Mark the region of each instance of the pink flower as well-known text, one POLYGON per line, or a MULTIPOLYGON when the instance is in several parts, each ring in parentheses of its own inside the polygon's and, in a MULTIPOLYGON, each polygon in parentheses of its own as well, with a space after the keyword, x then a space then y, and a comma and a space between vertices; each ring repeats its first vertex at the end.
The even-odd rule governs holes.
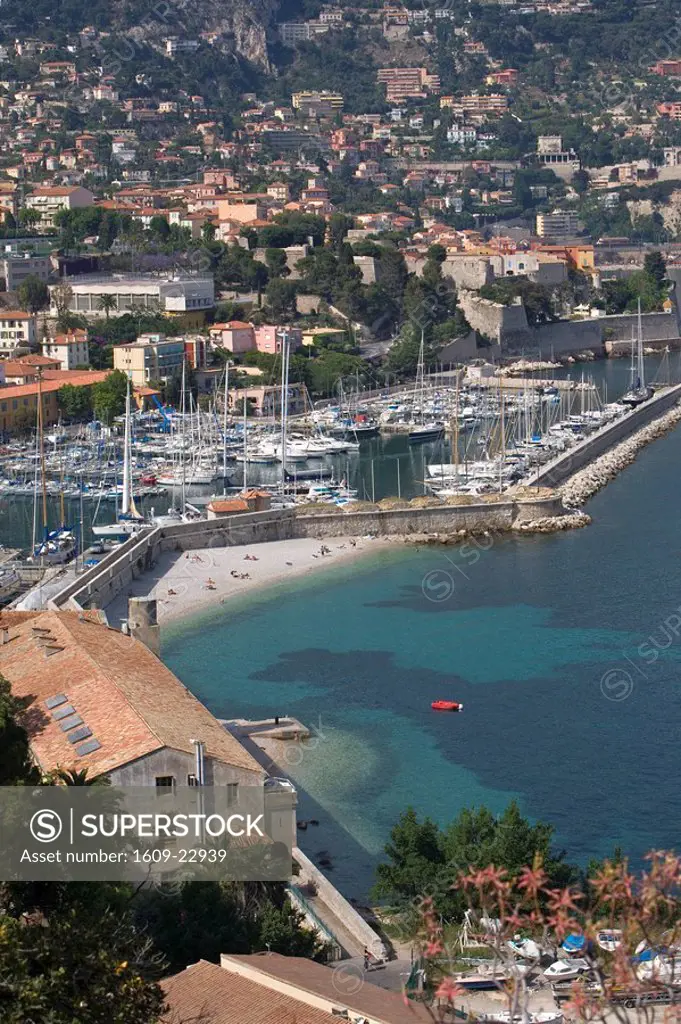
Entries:
POLYGON ((465 990, 459 986, 450 978, 444 978, 435 993, 435 998, 441 1000, 452 1002, 456 998, 465 995, 465 990))
POLYGON ((537 858, 532 868, 527 867, 522 869, 517 882, 518 888, 525 891, 532 897, 536 897, 549 879, 541 866, 541 861, 537 858))

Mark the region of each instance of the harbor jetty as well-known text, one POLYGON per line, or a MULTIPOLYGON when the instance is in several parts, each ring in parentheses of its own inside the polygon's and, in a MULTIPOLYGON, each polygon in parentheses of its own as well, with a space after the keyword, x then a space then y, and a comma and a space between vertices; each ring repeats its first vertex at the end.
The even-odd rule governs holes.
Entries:
POLYGON ((610 482, 627 466, 633 462, 641 449, 651 442, 663 436, 676 427, 681 421, 681 404, 676 406, 597 459, 587 467, 568 479, 561 489, 563 502, 567 508, 577 508, 610 482))
POLYGON ((677 422, 672 414, 666 426, 668 414, 677 408, 681 399, 681 383, 657 391, 651 398, 637 405, 630 412, 589 435, 573 447, 542 466, 526 481, 527 485, 560 488, 580 471, 591 466, 602 456, 614 456, 608 463, 612 470, 617 462, 621 462, 620 469, 629 464, 633 458, 624 459, 623 452, 616 456, 615 452, 625 441, 628 446, 626 450, 630 451, 633 445, 636 451, 672 428, 677 422), (660 420, 665 421, 658 426, 660 420))

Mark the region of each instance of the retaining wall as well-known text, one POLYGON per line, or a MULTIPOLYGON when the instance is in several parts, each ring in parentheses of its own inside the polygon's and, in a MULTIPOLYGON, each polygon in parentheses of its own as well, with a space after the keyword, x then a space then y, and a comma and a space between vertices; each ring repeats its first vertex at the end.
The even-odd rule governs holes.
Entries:
POLYGON ((552 497, 540 500, 520 501, 512 499, 496 502, 461 505, 360 512, 343 512, 301 515, 289 510, 241 514, 222 518, 157 527, 131 539, 57 594, 47 605, 52 609, 93 607, 104 608, 135 579, 151 569, 161 554, 168 551, 185 551, 307 537, 322 538, 333 536, 392 536, 417 533, 453 533, 459 530, 508 530, 513 524, 563 514, 560 498, 552 497))
POLYGON ((470 531, 508 531, 513 524, 564 514, 564 510, 559 496, 535 501, 517 501, 513 500, 453 506, 437 506, 420 509, 412 508, 389 510, 302 515, 296 517, 296 536, 320 538, 333 536, 401 536, 414 533, 435 534, 448 534, 463 529, 470 531))
POLYGON ((294 847, 293 856, 300 869, 297 883, 303 887, 308 881, 314 884, 321 902, 327 906, 351 935, 355 937, 359 946, 365 946, 378 960, 388 957, 388 952, 382 940, 372 928, 298 847, 294 847))
POLYGON ((681 385, 675 385, 634 409, 624 417, 594 433, 567 452, 541 468, 528 483, 549 487, 558 487, 572 475, 621 441, 625 439, 667 411, 681 399, 681 385))
POLYGON ((243 514, 211 520, 203 520, 154 528, 132 538, 50 600, 48 607, 54 608, 105 607, 133 580, 152 568, 161 553, 169 551, 185 551, 288 539, 295 536, 295 518, 290 510, 243 514))

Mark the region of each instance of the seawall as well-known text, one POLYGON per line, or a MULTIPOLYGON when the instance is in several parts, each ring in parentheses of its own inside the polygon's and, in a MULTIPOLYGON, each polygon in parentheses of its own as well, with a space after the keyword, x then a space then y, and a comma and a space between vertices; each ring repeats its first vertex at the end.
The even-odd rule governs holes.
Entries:
POLYGON ((487 530, 506 531, 518 524, 560 516, 564 511, 559 495, 541 496, 534 498, 505 497, 500 500, 453 505, 345 512, 301 514, 301 510, 292 509, 233 515, 221 518, 157 527, 130 539, 67 586, 50 601, 48 606, 55 609, 66 608, 105 607, 137 578, 150 570, 162 553, 251 544, 297 538, 358 537, 370 534, 383 537, 417 534, 454 534, 460 531, 474 532, 487 530))
POLYGON ((638 430, 644 427, 676 405, 681 399, 681 383, 657 393, 648 401, 642 404, 615 422, 607 425, 589 436, 567 452, 543 466, 527 483, 531 486, 535 485, 555 488, 560 486, 570 477, 620 442, 628 438, 638 430))

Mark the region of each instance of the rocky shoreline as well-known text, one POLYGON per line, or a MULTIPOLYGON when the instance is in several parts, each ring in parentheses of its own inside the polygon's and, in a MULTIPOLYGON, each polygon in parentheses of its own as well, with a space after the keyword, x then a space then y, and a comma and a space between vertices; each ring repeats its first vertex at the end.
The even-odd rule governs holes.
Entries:
POLYGON ((605 453, 565 482, 560 490, 563 503, 567 509, 578 509, 590 498, 617 476, 620 472, 634 461, 639 451, 651 442, 663 436, 675 427, 681 422, 681 403, 605 453))
POLYGON ((403 543, 411 545, 442 545, 453 546, 475 538, 488 538, 494 535, 502 533, 546 534, 584 527, 591 523, 591 517, 582 511, 572 511, 560 516, 548 517, 515 523, 507 529, 496 528, 492 530, 480 529, 471 530, 462 528, 452 533, 416 533, 402 536, 403 543))

